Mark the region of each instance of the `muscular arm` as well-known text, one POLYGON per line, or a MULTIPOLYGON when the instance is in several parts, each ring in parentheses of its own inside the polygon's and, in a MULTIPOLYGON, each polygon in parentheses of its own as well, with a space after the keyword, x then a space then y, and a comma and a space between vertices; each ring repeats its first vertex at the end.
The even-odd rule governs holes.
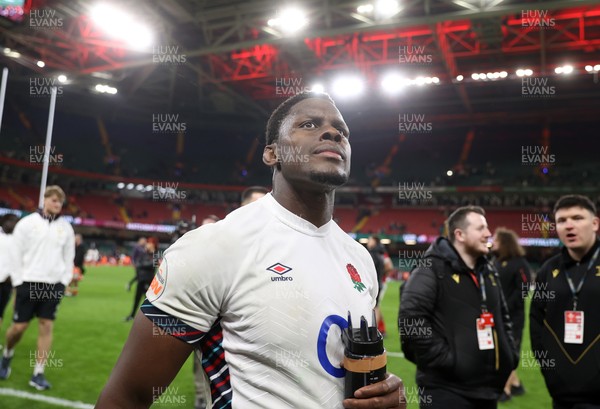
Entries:
POLYGON ((166 334, 152 323, 149 319, 139 311, 135 318, 132 329, 115 366, 96 404, 96 409, 128 409, 149 408, 158 395, 157 391, 163 391, 172 381, 194 348, 170 335, 166 334))

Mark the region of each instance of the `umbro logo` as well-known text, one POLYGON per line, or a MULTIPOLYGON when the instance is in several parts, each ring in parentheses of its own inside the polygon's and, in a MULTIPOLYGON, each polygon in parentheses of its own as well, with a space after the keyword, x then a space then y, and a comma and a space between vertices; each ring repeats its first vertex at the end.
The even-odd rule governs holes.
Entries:
POLYGON ((270 271, 279 275, 275 277, 271 277, 271 281, 293 281, 293 277, 289 276, 282 276, 292 270, 293 269, 280 263, 276 263, 265 270, 270 271))

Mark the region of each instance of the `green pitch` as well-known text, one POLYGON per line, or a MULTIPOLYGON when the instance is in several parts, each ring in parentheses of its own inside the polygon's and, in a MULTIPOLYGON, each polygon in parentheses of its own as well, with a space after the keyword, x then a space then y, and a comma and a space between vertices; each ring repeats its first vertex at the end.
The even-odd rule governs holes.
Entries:
MULTIPOLYGON (((67 298, 62 301, 55 326, 53 347, 49 355, 49 366, 45 371, 47 379, 53 386, 50 391, 38 392, 27 385, 33 370, 32 360, 35 356, 37 332, 37 321, 33 321, 30 327, 17 347, 12 364, 12 373, 8 380, 0 381, 0 388, 24 391, 37 395, 54 397, 90 404, 94 404, 115 363, 131 327, 131 323, 124 323, 123 319, 130 311, 134 292, 125 292, 124 287, 133 275, 133 269, 125 267, 88 267, 84 280, 80 284, 80 294, 76 297, 67 298)), ((526 394, 500 406, 500 408, 551 408, 551 401, 538 368, 520 367, 518 372, 527 390, 526 394)), ((169 389, 152 408, 193 408, 194 395, 191 358, 185 365, 169 389)), ((400 353, 396 323, 398 306, 398 283, 393 282, 388 284, 381 308, 387 324, 386 349, 392 353, 400 353)), ((409 401, 409 408, 418 408, 418 400, 414 378, 415 368, 413 364, 398 356, 389 356, 388 369, 404 379, 409 401)), ((0 394, 0 408, 21 409, 55 409, 61 407, 53 404, 0 394)), ((5 335, 13 309, 9 307, 5 313, 5 318, 0 335, 1 344, 5 344, 5 335)), ((530 345, 527 330, 522 349, 527 351, 530 345)))

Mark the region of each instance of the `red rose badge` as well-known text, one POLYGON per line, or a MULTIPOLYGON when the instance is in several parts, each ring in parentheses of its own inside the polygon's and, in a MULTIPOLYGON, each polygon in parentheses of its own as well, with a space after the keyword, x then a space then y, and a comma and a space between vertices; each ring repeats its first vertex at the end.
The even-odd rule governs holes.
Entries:
POLYGON ((355 267, 351 264, 347 264, 346 267, 352 281, 354 285, 354 288, 361 292, 366 289, 366 287, 362 282, 361 278, 358 272, 355 267))

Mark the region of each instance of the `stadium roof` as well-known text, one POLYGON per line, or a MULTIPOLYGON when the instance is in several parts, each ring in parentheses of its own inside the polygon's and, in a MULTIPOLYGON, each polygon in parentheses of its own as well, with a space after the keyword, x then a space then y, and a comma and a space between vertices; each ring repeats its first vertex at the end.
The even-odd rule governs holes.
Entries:
MULTIPOLYGON (((440 128, 466 124, 541 123, 597 120, 600 105, 598 75, 585 72, 585 67, 600 64, 600 6, 598 0, 527 1, 477 0, 402 0, 396 13, 381 20, 357 8, 372 1, 304 1, 297 4, 304 10, 309 24, 294 35, 285 34, 285 27, 271 26, 268 21, 281 15, 280 2, 211 0, 118 1, 118 8, 132 13, 132 24, 147 25, 153 33, 153 43, 141 51, 124 41, 109 37, 92 17, 92 2, 77 0, 48 0, 38 10, 34 0, 32 15, 21 23, 0 25, 0 61, 10 69, 11 81, 17 82, 8 93, 15 98, 27 98, 32 78, 66 75, 65 95, 57 108, 77 113, 145 120, 154 112, 176 112, 199 125, 264 123, 265 116, 294 88, 306 88, 319 81, 328 93, 335 78, 344 72, 360 75, 367 85, 363 96, 353 101, 335 98, 348 117, 357 114, 369 119, 367 126, 374 131, 397 131, 399 113, 408 112, 426 114, 440 128), (391 97, 380 90, 380 82, 389 71, 412 81, 419 77, 438 77, 439 83, 408 85, 391 97), (539 89, 552 87, 552 95, 525 95, 527 86, 539 89), (119 89, 116 96, 95 91, 98 83, 119 89), (571 75, 556 74, 554 68, 569 64, 575 69, 571 75), (518 68, 532 70, 532 77, 515 75, 518 68), (476 73, 485 74, 485 80, 471 78, 476 73), (506 70, 506 78, 497 77, 506 70)), ((28 98, 27 103, 46 105, 45 100, 28 98)))

